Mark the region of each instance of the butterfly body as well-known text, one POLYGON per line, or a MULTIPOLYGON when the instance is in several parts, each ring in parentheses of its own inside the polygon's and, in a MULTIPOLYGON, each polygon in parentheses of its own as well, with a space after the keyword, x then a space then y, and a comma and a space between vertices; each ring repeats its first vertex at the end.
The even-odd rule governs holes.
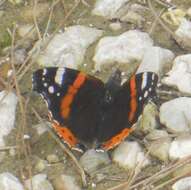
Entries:
POLYGON ((158 79, 157 75, 151 72, 147 72, 134 75, 130 78, 130 80, 121 85, 120 74, 116 72, 105 85, 101 80, 79 71, 67 68, 50 67, 50 68, 39 69, 33 73, 33 89, 42 95, 47 103, 53 125, 58 134, 64 139, 69 146, 74 147, 81 143, 92 143, 96 140, 102 149, 109 150, 118 144, 131 132, 133 124, 137 121, 143 110, 143 108, 146 102, 155 95, 155 89, 158 79))

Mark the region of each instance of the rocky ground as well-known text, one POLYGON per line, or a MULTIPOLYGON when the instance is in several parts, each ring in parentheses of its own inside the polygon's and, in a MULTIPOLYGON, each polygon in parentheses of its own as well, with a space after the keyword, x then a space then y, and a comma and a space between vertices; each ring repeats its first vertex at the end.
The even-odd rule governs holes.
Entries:
POLYGON ((0 139, 0 190, 78 190, 82 189, 111 190, 123 189, 154 190, 160 189, 187 190, 191 188, 191 76, 191 0, 102 0, 57 0, 53 1, 43 0, 39 1, 35 0, 28 1, 22 0, 0 0, 0 139), (147 71, 155 72, 159 77, 157 92, 159 98, 157 104, 150 103, 145 106, 142 116, 136 125, 134 132, 114 150, 107 152, 97 152, 91 149, 82 154, 68 149, 54 133, 51 129, 51 125, 48 121, 48 111, 42 99, 32 91, 31 75, 36 69, 48 66, 57 66, 78 69, 97 77, 105 82, 113 71, 118 68, 122 71, 123 81, 127 81, 132 74, 147 71))

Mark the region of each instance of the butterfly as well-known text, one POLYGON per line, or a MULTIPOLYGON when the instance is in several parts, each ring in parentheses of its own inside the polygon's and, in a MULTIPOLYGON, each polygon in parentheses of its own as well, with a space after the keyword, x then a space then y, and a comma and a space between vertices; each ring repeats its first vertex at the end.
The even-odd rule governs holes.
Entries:
POLYGON ((102 150, 110 150, 122 142, 129 134, 133 130, 133 126, 137 121, 143 110, 145 104, 151 99, 156 96, 156 89, 158 78, 157 74, 150 72, 146 72, 135 74, 126 82, 121 85, 121 72, 118 70, 114 73, 106 83, 104 83, 99 79, 80 71, 68 68, 58 67, 48 67, 35 71, 32 78, 33 90, 38 92, 43 98, 47 104, 49 112, 49 117, 52 123, 52 126, 60 137, 73 149, 77 149, 82 151, 86 149, 86 144, 96 144, 97 149, 102 150))

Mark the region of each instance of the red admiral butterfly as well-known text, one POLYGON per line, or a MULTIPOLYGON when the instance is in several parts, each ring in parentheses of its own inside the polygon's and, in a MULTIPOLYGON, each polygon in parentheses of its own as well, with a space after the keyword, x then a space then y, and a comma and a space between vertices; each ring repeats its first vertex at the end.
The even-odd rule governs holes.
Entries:
POLYGON ((46 102, 49 110, 49 114, 54 128, 60 137, 72 148, 85 148, 85 144, 89 142, 91 143, 96 141, 101 149, 106 150, 112 149, 114 147, 127 137, 132 130, 132 126, 136 123, 143 110, 144 104, 151 98, 155 96, 155 89, 157 84, 158 78, 156 74, 151 72, 145 72, 134 75, 130 78, 130 80, 121 85, 121 73, 117 70, 105 85, 101 80, 74 69, 51 67, 49 68, 40 69, 34 72, 33 77, 33 89, 42 95, 46 102))

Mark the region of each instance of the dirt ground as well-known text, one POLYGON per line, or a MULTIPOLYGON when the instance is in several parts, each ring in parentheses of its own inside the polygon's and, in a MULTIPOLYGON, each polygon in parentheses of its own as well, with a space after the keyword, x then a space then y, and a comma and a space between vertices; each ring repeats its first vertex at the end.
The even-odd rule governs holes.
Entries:
MULTIPOLYGON (((35 24, 39 31, 39 34, 43 35, 48 22, 50 22, 48 33, 51 34, 67 26, 79 24, 83 25, 92 26, 104 30, 104 36, 120 34, 130 29, 139 29, 142 31, 148 32, 153 40, 155 45, 169 49, 177 56, 189 52, 189 50, 183 48, 176 42, 171 34, 158 22, 150 9, 148 2, 140 1, 135 1, 148 9, 144 16, 145 21, 140 24, 128 22, 121 22, 122 28, 118 31, 112 31, 108 25, 115 21, 107 20, 101 17, 91 15, 91 11, 95 3, 95 0, 88 1, 60 0, 55 1, 49 0, 39 0, 23 1, 18 4, 11 1, 6 1, 0 0, 0 16, 2 11, 0 26, 0 61, 11 56, 11 46, 24 48, 27 53, 33 48, 39 37, 38 33, 34 38, 21 38, 17 32, 20 25, 35 24), (151 26, 153 27, 151 32, 151 26)), ((48 112, 46 107, 41 98, 32 92, 31 87, 31 76, 33 71, 40 67, 36 64, 35 59, 28 54, 23 63, 15 65, 16 74, 16 81, 14 78, 7 80, 6 76, 7 70, 12 69, 12 64, 8 61, 0 65, 0 76, 7 82, 6 85, 0 82, 0 90, 8 88, 10 91, 13 87, 19 97, 19 102, 17 108, 15 129, 5 139, 6 145, 11 147, 15 146, 17 147, 1 151, 6 154, 0 164, 0 173, 7 171, 11 172, 22 181, 38 173, 37 163, 41 160, 47 160, 47 156, 51 154, 56 154, 59 160, 55 163, 51 163, 42 171, 48 175, 48 178, 52 183, 56 177, 64 173, 73 176, 77 179, 79 186, 83 185, 79 171, 74 162, 64 151, 62 147, 59 145, 48 131, 42 135, 38 135, 34 126, 43 121, 48 121, 48 112), (23 139, 23 134, 28 134, 29 138, 23 139)), ((143 169, 136 177, 130 172, 119 167, 114 163, 100 169, 90 176, 86 175, 87 185, 84 189, 94 189, 99 190, 112 189, 124 189, 126 181, 130 180, 130 187, 127 189, 150 189, 154 190, 159 189, 171 190, 171 184, 182 176, 186 176, 189 172, 184 173, 185 168, 190 168, 191 160, 164 163, 153 157, 151 165, 143 169), (178 165, 182 163, 182 170, 178 165), (123 185, 118 188, 117 185, 123 185), (93 184, 97 184, 95 188, 93 184)), ((87 63, 87 67, 81 66, 80 69, 92 74, 93 63, 92 59, 96 44, 93 44, 86 52, 84 63, 87 63)), ((191 0, 172 0, 171 3, 184 10, 188 9, 191 5, 191 0)), ((151 0, 152 6, 158 15, 162 9, 167 10, 165 6, 161 5, 155 0, 151 0)), ((104 72, 98 73, 95 75, 105 81, 111 72, 104 72)), ((172 32, 177 28, 166 23, 166 25, 172 32)), ((78 160, 80 157, 80 153, 73 152, 78 160)))

